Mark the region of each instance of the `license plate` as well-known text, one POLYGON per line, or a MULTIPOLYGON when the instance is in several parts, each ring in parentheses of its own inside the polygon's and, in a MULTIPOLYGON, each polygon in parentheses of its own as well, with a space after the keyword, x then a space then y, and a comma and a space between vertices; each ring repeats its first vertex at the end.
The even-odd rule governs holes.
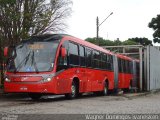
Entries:
POLYGON ((25 91, 29 89, 26 87, 20 87, 20 90, 24 90, 25 91))

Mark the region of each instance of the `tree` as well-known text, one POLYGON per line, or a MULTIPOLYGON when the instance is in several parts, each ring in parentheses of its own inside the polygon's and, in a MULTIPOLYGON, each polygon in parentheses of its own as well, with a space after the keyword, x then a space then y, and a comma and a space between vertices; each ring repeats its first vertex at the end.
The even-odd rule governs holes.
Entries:
POLYGON ((152 41, 147 38, 141 38, 135 37, 137 38, 130 38, 127 40, 132 41, 140 45, 146 46, 147 45, 152 45, 152 41))
POLYGON ((109 40, 106 40, 100 37, 97 41, 97 38, 93 37, 95 38, 86 38, 85 40, 94 44, 102 46, 110 46, 114 45, 114 42, 109 40))
POLYGON ((119 39, 118 37, 117 40, 114 40, 114 46, 122 45, 122 43, 119 39))
POLYGON ((126 45, 152 45, 152 41, 147 38, 141 38, 135 37, 137 38, 130 38, 127 40, 123 41, 123 42, 118 39, 113 41, 109 40, 106 40, 102 38, 99 38, 98 40, 95 38, 89 38, 85 39, 85 40, 94 44, 98 45, 98 42, 100 46, 111 46, 126 45))
POLYGON ((95 37, 93 38, 89 38, 91 37, 87 38, 84 40, 94 44, 98 45, 98 42, 96 38, 95 37))
POLYGON ((2 56, 4 46, 8 46, 13 45, 11 46, 18 44, 22 39, 26 39, 28 37, 32 35, 36 35, 45 33, 49 31, 55 32, 64 30, 66 26, 65 22, 65 18, 70 15, 71 11, 71 6, 69 6, 73 3, 69 0, 0 0, 0 65, 2 65, 3 61, 3 54, 2 56))
POLYGON ((124 40, 122 44, 125 45, 137 45, 138 43, 134 41, 130 40, 125 40, 125 42, 124 40))
POLYGON ((156 42, 160 43, 160 15, 156 15, 158 16, 156 18, 152 18, 151 22, 148 24, 149 28, 152 28, 154 31, 153 35, 154 39, 153 40, 155 44, 156 42))
POLYGON ((70 7, 71 1, 69 0, 47 0, 49 1, 43 0, 0 0, 0 35, 1 41, 5 39, 5 43, 9 45, 13 45, 19 43, 21 40, 26 38, 31 35, 35 35, 44 33, 48 31, 52 31, 55 32, 61 30, 63 30, 66 24, 65 25, 64 19, 69 15, 71 10, 70 7))

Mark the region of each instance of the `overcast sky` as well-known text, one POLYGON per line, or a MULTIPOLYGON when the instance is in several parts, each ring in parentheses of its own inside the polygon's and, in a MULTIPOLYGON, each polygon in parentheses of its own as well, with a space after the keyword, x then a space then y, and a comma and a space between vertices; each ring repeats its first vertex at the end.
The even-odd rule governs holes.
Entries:
POLYGON ((151 20, 152 18, 157 16, 157 14, 160 14, 160 0, 72 0, 73 2, 73 7, 72 5, 73 12, 71 16, 68 20, 68 29, 65 31, 69 34, 79 38, 84 39, 88 37, 95 37, 96 35, 96 18, 98 15, 100 23, 112 12, 113 12, 113 16, 112 14, 100 27, 99 36, 104 38, 107 39, 114 40, 118 38, 121 40, 127 40, 128 38, 139 37, 145 37, 150 39, 151 40, 153 39, 152 35, 154 31, 150 28, 148 28, 148 24, 151 20))

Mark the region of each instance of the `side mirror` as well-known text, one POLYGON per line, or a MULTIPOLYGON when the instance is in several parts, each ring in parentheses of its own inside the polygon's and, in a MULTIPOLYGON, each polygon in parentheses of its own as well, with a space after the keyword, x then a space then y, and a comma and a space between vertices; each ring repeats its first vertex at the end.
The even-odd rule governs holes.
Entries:
POLYGON ((7 57, 8 55, 8 47, 5 47, 4 50, 4 56, 7 57))
POLYGON ((63 57, 65 57, 67 52, 66 53, 66 48, 62 47, 61 50, 61 57, 65 58, 63 57))

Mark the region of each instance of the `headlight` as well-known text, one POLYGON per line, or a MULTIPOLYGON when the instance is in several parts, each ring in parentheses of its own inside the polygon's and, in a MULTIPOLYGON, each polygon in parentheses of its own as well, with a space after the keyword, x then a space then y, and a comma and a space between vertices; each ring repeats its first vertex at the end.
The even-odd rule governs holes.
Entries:
POLYGON ((11 82, 11 80, 10 79, 6 77, 5 80, 5 82, 11 82))
POLYGON ((46 78, 42 81, 47 82, 49 82, 53 79, 49 77, 47 78, 46 78))

